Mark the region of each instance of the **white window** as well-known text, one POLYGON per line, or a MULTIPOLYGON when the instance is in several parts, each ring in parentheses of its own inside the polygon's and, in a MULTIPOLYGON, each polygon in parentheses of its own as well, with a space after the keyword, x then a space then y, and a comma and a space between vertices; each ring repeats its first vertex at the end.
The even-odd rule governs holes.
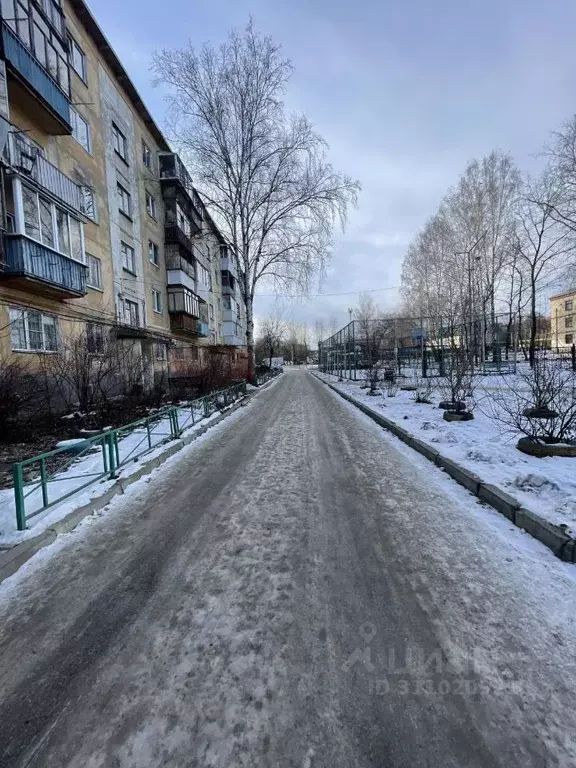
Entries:
POLYGON ((80 221, 23 183, 22 188, 22 198, 24 217, 24 233, 29 237, 40 242, 45 245, 82 263, 85 262, 82 225, 80 221))
POLYGON ((156 266, 159 266, 159 247, 156 243, 149 239, 148 242, 148 253, 150 262, 156 266))
POLYGON ((117 184, 117 189, 119 201, 119 211, 128 217, 131 217, 132 208, 131 199, 131 195, 119 181, 117 184))
POLYGON ((150 169, 152 168, 152 154, 151 150, 144 140, 142 140, 142 161, 145 166, 150 169))
POLYGON ((68 38, 70 53, 70 62, 74 70, 81 78, 85 82, 87 81, 86 66, 86 57, 83 51, 73 38, 69 34, 68 38))
POLYGON ((91 136, 90 127, 86 120, 72 107, 70 107, 70 117, 72 128, 72 135, 76 140, 88 153, 92 153, 91 136))
POLYGON ((162 313, 162 296, 160 291, 152 289, 152 297, 153 311, 156 313, 162 313))
POLYGON ((573 326, 573 318, 572 316, 569 316, 565 317, 565 327, 568 328, 572 328, 573 326))
POLYGON ((138 327, 140 325, 139 316, 139 307, 137 302, 132 301, 128 300, 124 300, 124 320, 127 324, 138 327))
POLYGON ((58 342, 57 321, 53 315, 46 315, 34 310, 22 309, 11 306, 9 312, 10 320, 11 346, 14 351, 56 351, 58 342))
POLYGON ((86 325, 86 340, 88 352, 94 354, 102 354, 104 350, 104 329, 102 325, 97 323, 88 322, 86 325))
POLYGON ((100 259, 90 254, 86 254, 88 268, 87 285, 92 288, 102 289, 102 282, 101 263, 100 259))
POLYGON ((121 249, 122 265, 123 269, 135 274, 135 256, 134 249, 123 241, 121 241, 121 249))
POLYGON ((573 300, 566 300, 564 304, 565 304, 565 311, 570 312, 573 310, 573 300))
POLYGON ((209 287, 210 276, 208 271, 204 265, 198 263, 198 273, 197 271, 199 281, 205 288, 209 287))
POLYGON ((154 197, 150 193, 146 191, 146 210, 149 216, 156 220, 156 202, 154 197))
POLYGON ((116 153, 126 162, 128 162, 128 152, 127 141, 125 136, 115 123, 112 123, 112 133, 113 147, 116 153))
POLYGON ((97 212, 96 197, 94 189, 84 184, 81 188, 83 197, 83 213, 89 218, 96 222, 97 220, 97 212))

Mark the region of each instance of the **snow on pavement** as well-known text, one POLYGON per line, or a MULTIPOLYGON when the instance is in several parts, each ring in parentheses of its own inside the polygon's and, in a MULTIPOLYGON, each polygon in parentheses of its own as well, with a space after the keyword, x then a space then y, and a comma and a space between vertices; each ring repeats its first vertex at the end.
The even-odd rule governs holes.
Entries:
MULTIPOLYGON (((449 423, 443 420, 443 410, 438 408, 439 394, 433 393, 432 404, 415 403, 413 392, 399 391, 395 397, 388 397, 385 392, 375 397, 360 388, 361 382, 344 381, 339 383, 336 376, 318 374, 321 378, 373 408, 380 410, 385 417, 397 423, 416 437, 436 447, 443 455, 456 461, 479 476, 483 481, 497 485, 514 497, 525 507, 557 525, 565 525, 568 531, 576 536, 576 459, 563 457, 538 458, 521 453, 515 446, 520 435, 505 431, 483 411, 482 402, 474 411, 474 421, 449 423)), ((484 384, 476 391, 479 401, 489 388, 498 385, 497 377, 485 377, 484 384)))
POLYGON ((576 758, 575 570, 475 500, 443 474, 305 372, 286 377, 131 489, 105 512, 56 542, 0 587, 0 750, 0 763, 8 765, 137 768, 200 766, 354 768, 441 766, 445 768, 572 766, 576 758), (390 651, 400 667, 408 649, 433 655, 439 648, 454 668, 425 676, 433 690, 421 689, 422 675, 411 669, 390 674, 390 651), (467 694, 456 687, 466 679, 474 688, 467 694))

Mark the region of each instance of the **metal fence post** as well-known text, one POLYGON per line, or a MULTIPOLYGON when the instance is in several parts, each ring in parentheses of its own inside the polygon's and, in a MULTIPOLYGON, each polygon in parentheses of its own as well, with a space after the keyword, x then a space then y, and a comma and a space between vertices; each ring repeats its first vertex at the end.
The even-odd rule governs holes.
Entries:
POLYGON ((44 507, 47 507, 49 503, 48 498, 48 493, 46 473, 46 468, 45 459, 43 456, 40 460, 40 472, 42 492, 43 504, 44 507))
POLYGON ((117 456, 114 441, 114 434, 112 431, 105 433, 105 441, 107 445, 108 453, 108 459, 109 479, 116 479, 116 460, 117 456))
POLYGON ((14 488, 17 528, 20 532, 26 530, 26 522, 25 503, 23 489, 24 487, 22 463, 15 463, 13 466, 13 472, 14 488))

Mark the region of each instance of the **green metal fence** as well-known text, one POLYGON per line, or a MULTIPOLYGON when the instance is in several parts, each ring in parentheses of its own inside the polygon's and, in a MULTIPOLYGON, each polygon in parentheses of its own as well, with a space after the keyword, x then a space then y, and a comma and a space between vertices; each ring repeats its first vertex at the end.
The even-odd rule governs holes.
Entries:
POLYGON ((17 528, 21 531, 26 529, 27 521, 54 505, 63 501, 94 483, 104 479, 116 479, 118 471, 164 443, 177 438, 199 421, 230 405, 245 394, 247 385, 243 382, 233 386, 222 389, 185 404, 162 408, 154 414, 118 428, 109 430, 69 446, 64 446, 14 464, 13 469, 15 504, 17 528))
POLYGON ((270 380, 278 376, 282 372, 282 368, 273 368, 268 371, 257 376, 256 379, 256 385, 261 386, 270 380))

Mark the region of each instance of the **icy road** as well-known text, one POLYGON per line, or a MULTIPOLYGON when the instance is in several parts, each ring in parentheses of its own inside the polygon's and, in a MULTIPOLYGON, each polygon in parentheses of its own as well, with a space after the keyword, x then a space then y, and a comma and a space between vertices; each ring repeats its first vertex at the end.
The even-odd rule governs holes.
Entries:
POLYGON ((136 485, 100 517, 90 519, 38 555, 0 588, 0 766, 49 768, 263 767, 278 768, 492 768, 576 766, 575 572, 491 510, 482 507, 453 482, 348 405, 307 372, 289 372, 162 469, 136 485))

